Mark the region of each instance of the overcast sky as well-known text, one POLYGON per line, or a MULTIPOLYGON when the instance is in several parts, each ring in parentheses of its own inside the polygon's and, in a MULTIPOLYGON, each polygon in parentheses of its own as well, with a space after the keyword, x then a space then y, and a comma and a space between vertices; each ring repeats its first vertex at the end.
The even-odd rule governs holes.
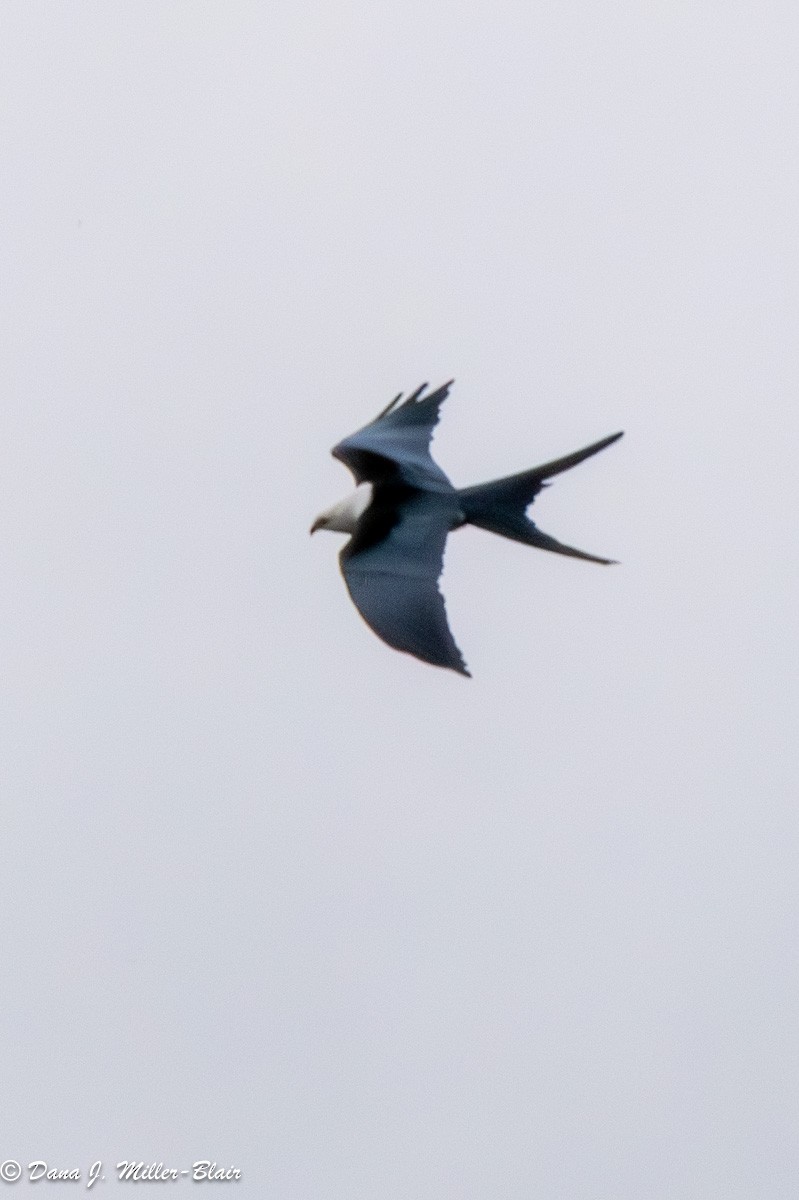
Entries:
POLYGON ((487 2, 5 0, 0 11, 2 404, 0 408, 0 601, 2 877, 0 881, 0 1158, 82 1170, 101 1158, 111 1196, 120 1159, 187 1168, 199 1158, 242 1170, 234 1194, 259 1200, 784 1200, 799 1187, 797 539, 799 400, 799 14, 794 3, 487 2), (352 486, 328 450, 402 389, 457 378, 433 444, 437 459, 458 485, 520 470, 625 428, 624 440, 555 482, 536 502, 535 520, 555 537, 623 564, 602 569, 465 529, 450 540, 443 581, 452 628, 475 678, 468 680, 388 650, 357 617, 338 572, 339 535, 307 536, 312 518, 352 486))

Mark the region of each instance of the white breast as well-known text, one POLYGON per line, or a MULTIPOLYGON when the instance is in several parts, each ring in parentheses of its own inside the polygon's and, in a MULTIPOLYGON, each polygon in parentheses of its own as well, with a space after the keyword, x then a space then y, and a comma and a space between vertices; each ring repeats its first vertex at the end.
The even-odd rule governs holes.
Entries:
POLYGON ((371 502, 373 491, 373 485, 367 482, 358 486, 355 491, 336 504, 323 515, 326 529, 350 534, 354 533, 358 521, 371 502))

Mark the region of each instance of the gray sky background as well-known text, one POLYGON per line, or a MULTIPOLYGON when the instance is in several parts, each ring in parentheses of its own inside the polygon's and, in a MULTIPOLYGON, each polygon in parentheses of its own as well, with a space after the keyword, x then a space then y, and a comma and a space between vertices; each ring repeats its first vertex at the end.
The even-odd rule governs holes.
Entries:
POLYGON ((2 794, 0 1157, 85 1168, 126 1158, 184 1167, 203 1157, 244 1171, 236 1195, 282 1199, 783 1200, 799 1185, 797 578, 799 12, 790 3, 368 3, 5 1, 0 15, 2 402, 0 423, 2 794), (451 624, 475 677, 471 682, 388 651, 357 618, 337 569, 338 536, 307 537, 312 518, 351 486, 327 451, 403 388, 457 379, 433 447, 442 466, 462 485, 525 468, 624 427, 627 437, 540 496, 535 519, 557 538, 623 561, 613 570, 556 558, 468 529, 451 539, 444 578, 451 624))

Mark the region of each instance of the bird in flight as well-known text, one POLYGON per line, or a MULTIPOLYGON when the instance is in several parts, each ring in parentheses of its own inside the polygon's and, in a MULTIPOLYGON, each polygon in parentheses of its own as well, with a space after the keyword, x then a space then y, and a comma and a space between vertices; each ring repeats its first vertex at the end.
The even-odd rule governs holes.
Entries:
POLYGON ((331 453, 351 470, 357 485, 355 492, 316 517, 310 532, 326 529, 351 535, 339 554, 340 566, 351 598, 367 625, 390 646, 430 664, 470 674, 448 626, 443 597, 438 586, 448 533, 468 524, 532 546, 608 566, 614 561, 579 551, 542 532, 526 515, 527 509, 550 478, 574 466, 621 438, 621 431, 562 458, 517 474, 467 488, 455 488, 430 454, 430 440, 453 380, 425 395, 427 383, 403 400, 402 392, 366 426, 337 444, 331 453))

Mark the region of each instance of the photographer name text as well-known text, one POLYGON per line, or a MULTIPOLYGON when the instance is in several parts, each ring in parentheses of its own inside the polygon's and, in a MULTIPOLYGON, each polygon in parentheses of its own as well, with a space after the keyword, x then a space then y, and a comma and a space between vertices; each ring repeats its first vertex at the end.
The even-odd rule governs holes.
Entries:
MULTIPOLYGON (((115 1164, 117 1182, 132 1183, 154 1183, 177 1182, 185 1177, 195 1183, 212 1182, 236 1182, 242 1177, 242 1172, 236 1167, 225 1168, 210 1160, 197 1160, 188 1170, 169 1166, 161 1162, 151 1162, 123 1160, 115 1164)), ((60 1167, 52 1166, 43 1160, 32 1161, 25 1167, 15 1159, 5 1159, 0 1165, 0 1182, 15 1183, 24 1177, 31 1183, 83 1182, 86 1189, 92 1188, 96 1183, 106 1181, 102 1160, 95 1161, 85 1173, 78 1167, 60 1167)))

